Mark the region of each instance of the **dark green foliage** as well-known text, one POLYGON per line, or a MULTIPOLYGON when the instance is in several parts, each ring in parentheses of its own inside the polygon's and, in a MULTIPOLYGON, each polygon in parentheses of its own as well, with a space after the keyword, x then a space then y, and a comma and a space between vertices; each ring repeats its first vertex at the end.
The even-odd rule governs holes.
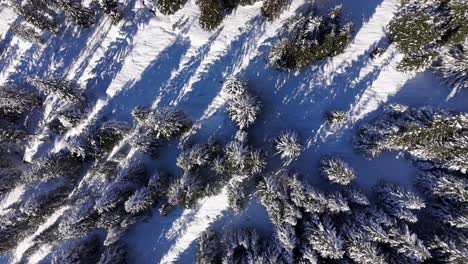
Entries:
POLYGON ((32 79, 31 81, 39 90, 48 95, 54 95, 65 101, 73 103, 80 103, 86 100, 79 86, 76 82, 60 78, 47 78, 45 79, 32 79))
POLYGON ((199 23, 202 28, 206 30, 212 30, 220 25, 224 17, 224 8, 222 5, 221 0, 197 0, 196 2, 200 9, 199 23))
POLYGON ((65 177, 68 181, 69 180, 77 179, 80 175, 83 163, 82 160, 72 155, 72 153, 65 151, 63 151, 58 153, 52 154, 48 157, 37 161, 32 165, 32 169, 26 173, 23 178, 26 182, 30 182, 39 180, 43 181, 55 178, 65 177))
POLYGON ((282 39, 273 45, 268 55, 267 59, 270 66, 281 69, 288 70, 299 70, 315 61, 324 59, 342 53, 351 40, 352 24, 350 23, 340 27, 341 7, 337 6, 328 16, 322 17, 317 17, 312 14, 300 15, 291 18, 284 24, 281 33, 282 39))
POLYGON ((261 9, 261 14, 265 17, 267 21, 272 21, 280 16, 283 11, 290 5, 291 1, 292 0, 267 0, 263 2, 263 5, 261 9))
POLYGON ((384 115, 373 123, 364 125, 360 127, 355 137, 354 142, 355 149, 366 152, 374 157, 385 150, 391 150, 404 151, 408 153, 417 160, 426 160, 448 169, 457 170, 464 172, 468 171, 468 160, 465 159, 468 154, 468 138, 467 134, 468 122, 468 116, 464 113, 454 113, 442 110, 438 110, 428 107, 417 109, 399 105, 392 105, 386 109, 384 115))
POLYGON ((468 19, 468 2, 457 0, 446 1, 442 0, 430 1, 418 1, 412 0, 403 2, 402 7, 395 17, 388 26, 389 35, 391 40, 405 56, 403 60, 399 65, 399 69, 406 71, 417 70, 423 69, 429 66, 438 58, 445 55, 439 55, 441 50, 453 44, 461 44, 466 41, 468 34, 468 27, 466 22, 468 19))
POLYGON ((174 14, 175 13, 183 7, 187 1, 188 0, 158 0, 157 3, 157 7, 159 11, 163 14, 168 15, 174 14))

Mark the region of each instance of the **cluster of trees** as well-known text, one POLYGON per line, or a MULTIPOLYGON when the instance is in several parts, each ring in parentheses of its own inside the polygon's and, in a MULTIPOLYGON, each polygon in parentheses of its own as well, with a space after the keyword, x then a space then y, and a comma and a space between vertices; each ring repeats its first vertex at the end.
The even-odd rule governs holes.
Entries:
POLYGON ((452 112, 442 109, 435 109, 430 107, 414 108, 401 105, 390 105, 384 110, 384 114, 372 123, 362 125, 358 130, 354 138, 354 148, 371 156, 375 156, 386 150, 391 150, 400 151, 408 154, 412 158, 416 160, 431 163, 431 166, 457 171, 464 173, 468 173, 468 161, 466 158, 468 154, 468 136, 467 132, 468 124, 468 114, 452 112))
POLYGON ((430 67, 438 73, 450 84, 456 88, 464 88, 468 87, 468 78, 466 72, 468 66, 466 59, 468 55, 468 26, 466 22, 468 19, 468 3, 463 0, 446 0, 426 1, 408 0, 402 2, 402 6, 392 22, 389 24, 388 29, 391 40, 405 56, 399 67, 401 70, 418 70, 430 67))
MULTIPOLYGON (((436 263, 465 263, 468 259, 465 226, 459 225, 468 218, 460 218, 460 207, 454 208, 449 212, 459 215, 450 215, 446 206, 442 209, 440 203, 435 203, 430 199, 440 199, 440 196, 425 200, 417 194, 391 182, 381 181, 374 187, 372 195, 375 199, 372 203, 361 190, 351 187, 343 187, 340 191, 328 193, 316 189, 302 180, 300 176, 285 169, 281 169, 275 173, 263 177, 257 185, 257 194, 267 211, 274 228, 274 234, 260 239, 254 229, 240 229, 219 234, 209 230, 202 234, 198 240, 197 263, 320 263, 334 261, 341 263, 358 263, 362 264, 379 263, 425 263, 430 260, 436 263)), ((431 195, 437 195, 437 179, 447 176, 431 172, 433 179, 425 185, 426 190, 430 189, 431 195)), ((459 198, 444 203, 458 204, 467 202, 459 198)))
POLYGON ((313 62, 342 53, 350 41, 352 32, 353 24, 349 23, 340 26, 342 7, 337 5, 327 16, 319 16, 315 15, 313 10, 301 15, 294 16, 287 20, 280 31, 280 40, 272 45, 267 57, 268 64, 272 67, 285 70, 291 70, 296 71, 301 69, 313 62))
POLYGON ((80 0, 49 0, 45 1, 41 0, 9 0, 8 5, 22 18, 24 22, 13 24, 10 29, 17 36, 25 40, 42 44, 46 41, 42 37, 42 32, 51 32, 55 34, 59 32, 61 18, 62 14, 67 20, 75 23, 79 26, 85 28, 90 28, 96 23, 97 17, 96 7, 101 8, 104 13, 108 15, 115 24, 119 22, 123 17, 123 9, 118 0, 94 0, 90 7, 83 6, 80 0))

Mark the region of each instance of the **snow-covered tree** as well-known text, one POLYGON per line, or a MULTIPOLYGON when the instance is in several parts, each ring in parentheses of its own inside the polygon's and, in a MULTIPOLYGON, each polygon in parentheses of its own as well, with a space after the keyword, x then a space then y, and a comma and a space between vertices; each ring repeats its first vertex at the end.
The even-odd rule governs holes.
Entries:
POLYGON ((382 181, 375 186, 374 190, 377 195, 377 199, 379 203, 384 209, 387 213, 399 219, 404 220, 410 222, 415 222, 419 219, 410 210, 419 210, 426 207, 424 200, 418 196, 414 193, 406 190, 400 186, 386 181, 382 181))
POLYGON ((24 89, 17 87, 13 85, 8 84, 6 85, 0 86, 0 119, 3 119, 11 121, 15 121, 19 119, 22 115, 33 108, 41 105, 41 100, 37 96, 30 92, 24 89))
POLYGON ((215 263, 219 263, 221 255, 220 254, 222 249, 220 246, 220 240, 217 234, 213 230, 209 229, 204 231, 197 240, 197 246, 196 263, 198 264, 215 263))
POLYGON ((283 11, 290 5, 291 1, 292 0, 268 0, 263 3, 261 10, 262 16, 264 16, 265 17, 267 21, 272 21, 280 16, 283 11))
POLYGON ((162 14, 166 15, 170 15, 175 13, 183 7, 187 1, 188 0, 160 0, 156 2, 156 5, 158 9, 162 14))
POLYGON ((128 184, 120 182, 115 182, 106 187, 102 194, 100 198, 96 200, 95 208, 97 209, 99 213, 103 213, 112 210, 118 206, 123 205, 128 197, 132 194, 132 191, 128 184))
POLYGON ((199 23, 202 28, 206 30, 212 30, 216 28, 221 24, 223 19, 227 12, 231 10, 236 7, 236 2, 231 0, 197 0, 196 3, 200 10, 199 23))
POLYGON ((440 49, 444 49, 453 44, 459 44, 463 43, 468 35, 468 27, 465 22, 468 17, 467 13, 468 5, 464 0, 443 1, 439 0, 429 1, 421 1, 411 0, 402 2, 402 5, 394 18, 388 26, 389 35, 392 41, 405 56, 398 67, 403 70, 418 70, 423 69, 430 65, 439 57, 440 49), (414 32, 419 32, 415 36, 414 32))
POLYGON ((407 257, 414 259, 418 263, 430 258, 431 256, 428 250, 421 240, 414 234, 410 232, 407 225, 404 224, 400 227, 390 228, 389 234, 390 240, 389 239, 390 246, 396 250, 399 253, 407 257))
POLYGON ((329 156, 326 156, 321 159, 320 164, 320 170, 323 177, 334 183, 337 183, 343 185, 347 185, 356 178, 354 172, 347 163, 342 160, 338 158, 329 156))
POLYGON ((51 262, 53 264, 81 264, 96 263, 99 261, 101 248, 101 243, 97 235, 89 235, 89 236, 74 241, 65 247, 54 253, 51 262))
POLYGON ((124 137, 128 133, 130 129, 129 125, 125 123, 112 121, 108 121, 100 126, 97 130, 90 134, 85 143, 86 154, 93 158, 99 158, 105 155, 111 151, 124 137))
POLYGON ((38 180, 45 181, 50 179, 64 177, 69 180, 78 178, 80 174, 83 164, 82 160, 74 156, 70 152, 66 151, 62 151, 57 153, 51 154, 47 157, 43 159, 36 160, 32 165, 31 170, 30 170, 23 174, 23 179, 27 182, 37 181, 38 180))
POLYGON ((468 262, 468 240, 466 236, 462 234, 457 234, 460 236, 456 239, 443 238, 436 236, 431 242, 429 247, 435 254, 434 258, 441 263, 445 263, 462 264, 468 262))
POLYGON ((10 28, 11 32, 17 36, 18 37, 26 41, 34 43, 44 44, 46 42, 45 41, 38 32, 35 31, 34 28, 22 23, 14 23, 10 28))
MULTIPOLYGON (((353 25, 350 23, 340 26, 341 6, 337 6, 326 16, 315 16, 312 11, 302 15, 295 16, 287 20, 280 31, 280 40, 273 45, 267 57, 268 64, 273 67, 285 70, 291 70, 296 71, 301 69, 313 62, 319 60, 342 53, 350 41, 353 25)), ((273 0, 274 4, 279 0, 273 0)), ((263 6, 269 3, 267 0, 263 6)))
POLYGON ((138 128, 149 129, 156 139, 171 139, 181 135, 185 132, 190 128, 192 123, 190 119, 181 111, 171 107, 163 107, 152 110, 144 108, 138 108, 132 112, 135 121, 138 128))
POLYGON ((261 105, 259 101, 253 96, 248 93, 243 94, 235 97, 229 100, 227 109, 230 117, 233 121, 240 129, 244 129, 248 127, 254 123, 258 116, 259 112, 261 109, 261 105))
POLYGON ((151 192, 148 187, 144 187, 137 190, 129 197, 125 203, 125 209, 128 213, 135 214, 144 211, 148 209, 152 206, 155 201, 155 198, 151 192))
POLYGON ((86 100, 84 96, 80 86, 75 82, 71 81, 61 78, 55 78, 37 79, 38 78, 30 80, 39 90, 48 95, 54 95, 67 102, 76 103, 80 103, 86 100))
POLYGON ((362 151, 374 156, 378 155, 385 150, 390 150, 403 151, 411 154, 411 157, 417 160, 429 161, 435 166, 463 172, 468 171, 468 162, 465 157, 468 152, 468 136, 465 131, 468 126, 468 114, 451 112, 443 109, 435 109, 430 107, 412 108, 400 105, 391 105, 385 109, 383 116, 369 124, 365 124, 360 127, 354 138, 354 146, 356 150, 362 151))
POLYGON ((468 36, 465 41, 461 44, 454 44, 450 46, 443 48, 441 53, 438 58, 432 66, 432 69, 437 73, 439 73, 444 81, 456 90, 468 88, 468 36))
POLYGON ((151 131, 144 131, 140 130, 130 139, 130 144, 137 149, 138 149, 147 153, 153 158, 157 158, 158 157, 158 153, 162 145, 161 139, 157 138, 151 131))
POLYGON ((98 263, 96 264, 126 264, 128 263, 127 258, 127 249, 125 243, 120 241, 118 241, 106 246, 105 246, 103 250, 100 258, 98 263))
POLYGON ((378 247, 378 244, 368 239, 364 233, 360 232, 353 232, 346 234, 346 251, 348 256, 355 262, 359 264, 383 264, 387 263, 384 257, 378 247))
POLYGON ((214 143, 210 143, 206 144, 196 144, 188 148, 181 151, 178 157, 176 162, 177 166, 181 168, 186 171, 196 170, 201 167, 207 165, 211 164, 214 158, 219 155, 220 150, 218 145, 214 143))
POLYGON ((58 32, 59 26, 55 18, 55 13, 50 10, 46 4, 42 1, 36 1, 30 0, 24 1, 10 0, 11 5, 15 11, 19 15, 27 22, 41 30, 48 31, 56 33, 58 32))
POLYGON ((247 93, 248 93, 248 89, 247 82, 244 80, 238 78, 232 77, 234 78, 228 78, 224 83, 222 89, 222 94, 229 100, 233 100, 231 99, 237 98, 247 93))
POLYGON ((317 251, 323 258, 339 259, 343 258, 344 253, 344 243, 341 237, 336 230, 330 218, 324 216, 321 220, 317 215, 312 215, 305 223, 305 228, 304 232, 306 237, 313 249, 317 251))
POLYGON ((336 125, 341 124, 345 122, 347 118, 347 113, 343 111, 339 110, 334 110, 326 113, 326 121, 331 125, 336 125))
POLYGON ((343 192, 343 193, 345 197, 350 203, 365 206, 370 205, 370 202, 366 195, 364 194, 362 190, 358 189, 359 188, 347 187, 343 192))
POLYGON ((121 4, 120 4, 118 0, 98 0, 98 3, 103 12, 109 16, 114 24, 120 23, 120 19, 121 21, 123 17, 123 8, 121 4))
POLYGON ((299 140, 297 133, 290 131, 286 131, 276 138, 275 143, 276 152, 287 164, 298 158, 301 153, 303 148, 299 140))
POLYGON ((452 173, 446 172, 442 170, 432 170, 428 171, 423 171, 418 175, 417 180, 418 187, 422 187, 424 191, 428 192, 429 195, 434 195, 438 197, 450 199, 465 203, 468 202, 468 180, 462 175, 457 175, 456 173, 452 173))
POLYGON ((73 105, 61 110, 60 110, 56 113, 56 117, 46 125, 51 129, 51 130, 60 135, 62 135, 69 129, 76 126, 79 122, 84 114, 82 110, 74 105, 73 105))
POLYGON ((64 12, 67 19, 73 21, 78 25, 85 28, 88 28, 92 26, 96 23, 96 15, 93 9, 88 8, 83 6, 80 1, 74 0, 53 0, 53 4, 60 7, 60 9, 64 12))

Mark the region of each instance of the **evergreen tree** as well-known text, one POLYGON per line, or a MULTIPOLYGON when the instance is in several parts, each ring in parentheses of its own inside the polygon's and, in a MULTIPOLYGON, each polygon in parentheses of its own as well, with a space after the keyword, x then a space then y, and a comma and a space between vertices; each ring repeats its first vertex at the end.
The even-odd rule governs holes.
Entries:
POLYGON ((461 202, 468 202, 468 180, 464 177, 455 173, 451 173, 440 170, 432 170, 430 171, 424 171, 419 174, 417 178, 417 185, 420 187, 430 195, 434 195, 437 197, 451 199, 461 202))
POLYGON ((466 134, 466 127, 468 127, 468 115, 464 113, 456 113, 447 111, 442 109, 438 110, 428 107, 424 107, 417 109, 399 105, 392 105, 386 108, 382 117, 369 124, 365 124, 359 128, 357 133, 354 138, 354 146, 357 150, 366 152, 372 156, 376 156, 385 150, 389 150, 404 151, 410 154, 414 159, 432 162, 434 166, 446 168, 452 170, 458 170, 464 173, 468 170, 468 164, 465 157, 468 152, 468 138, 466 134))
POLYGON ((253 96, 247 93, 235 97, 228 101, 228 105, 227 109, 230 117, 236 124, 240 129, 244 129, 248 127, 254 123, 257 118, 259 112, 261 108, 260 102, 253 96))
POLYGON ((0 119, 6 119, 4 120, 14 121, 18 120, 21 116, 32 108, 41 105, 41 100, 37 96, 22 88, 11 85, 0 86, 0 119))
POLYGON ((96 264, 126 264, 128 263, 127 258, 127 251, 126 246, 123 242, 119 241, 118 241, 106 246, 105 246, 103 250, 100 258, 98 263, 96 264))
POLYGON ((347 118, 347 114, 343 111, 339 110, 334 110, 326 113, 326 121, 331 125, 336 125, 341 124, 345 122, 347 118))
POLYGON ((356 178, 353 170, 349 166, 349 165, 342 160, 338 158, 326 156, 321 159, 320 164, 320 169, 323 177, 334 183, 337 183, 343 185, 347 185, 356 178))
POLYGON ((89 136, 85 144, 86 154, 94 158, 99 158, 105 155, 111 151, 124 137, 130 130, 130 126, 125 123, 112 121, 109 121, 101 125, 94 133, 89 136))
POLYGON ((339 259, 343 258, 344 253, 343 246, 343 242, 340 235, 337 232, 331 221, 328 217, 324 217, 321 221, 317 215, 311 215, 310 219, 305 223, 305 229, 304 231, 309 242, 313 249, 317 251, 323 258, 339 259))
POLYGON ((197 0, 196 3, 200 10, 199 23, 201 27, 206 30, 212 30, 216 28, 221 24, 224 17, 228 11, 232 10, 236 6, 236 2, 232 0, 197 0))
POLYGON ((237 78, 233 77, 235 78, 228 78, 224 83, 222 89, 222 93, 228 100, 232 100, 248 93, 248 89, 247 82, 241 79, 237 78))
POLYGON ((76 103, 80 103, 86 100, 81 89, 77 83, 72 81, 69 81, 65 79, 55 78, 49 78, 45 79, 32 79, 32 82, 39 90, 48 95, 54 95, 67 102, 76 103))
POLYGON ((418 239, 416 235, 411 233, 407 225, 403 225, 399 228, 391 228, 389 234, 390 239, 389 241, 392 248, 396 249, 397 252, 418 262, 419 263, 431 257, 431 256, 428 250, 420 239, 418 239))
POLYGON ((92 26, 96 23, 96 15, 93 9, 82 6, 81 1, 73 0, 54 0, 54 4, 60 7, 64 11, 65 15, 69 20, 74 21, 78 25, 85 28, 88 28, 92 26))
POLYGON ((10 29, 13 34, 22 39, 29 42, 42 44, 46 43, 44 39, 42 39, 41 35, 34 30, 35 29, 25 24, 18 23, 11 25, 10 29))
POLYGON ((196 264, 215 263, 219 263, 220 261, 221 254, 220 240, 218 236, 215 232, 210 229, 204 231, 197 240, 197 245, 196 264))
POLYGON ((175 13, 183 7, 187 1, 188 0, 159 0, 161 1, 157 1, 156 5, 158 9, 162 14, 166 15, 170 15, 175 13))
POLYGON ((36 1, 32 0, 22 1, 10 0, 12 6, 15 11, 19 15, 27 22, 31 24, 41 30, 53 32, 58 33, 59 26, 55 18, 55 13, 50 10, 42 1, 36 1))
POLYGON ((98 3, 103 12, 109 16, 114 24, 118 23, 122 20, 123 16, 123 10, 122 6, 119 2, 118 0, 98 0, 98 3))
POLYGON ((83 164, 82 160, 74 156, 68 151, 62 151, 57 153, 51 154, 46 158, 35 161, 32 165, 31 170, 23 174, 23 178, 26 182, 30 182, 39 180, 44 181, 51 179, 57 178, 64 177, 68 180, 75 179, 80 176, 81 171, 83 164))
POLYGON ((287 164, 298 158, 302 151, 302 146, 299 141, 299 139, 297 133, 290 131, 285 131, 287 132, 283 132, 275 141, 275 144, 276 152, 287 164))
POLYGON ((137 128, 147 129, 153 134, 156 139, 171 139, 175 137, 179 136, 186 132, 191 126, 191 122, 189 118, 181 111, 174 108, 167 107, 165 108, 158 108, 153 110, 142 108, 138 108, 132 112, 133 117, 135 123, 136 121, 137 128))
POLYGON ((458 240, 452 239, 443 239, 436 236, 431 243, 430 248, 432 251, 436 253, 437 260, 441 263, 445 263, 462 264, 468 262, 468 240, 465 235, 459 234, 458 240))
POLYGON ((465 41, 461 44, 454 44, 443 48, 441 54, 432 66, 433 70, 437 73, 439 73, 446 83, 457 90, 462 89, 468 88, 468 32, 467 37, 465 41))
POLYGON ((82 239, 74 241, 69 245, 65 248, 61 249, 53 255, 51 263, 54 264, 78 264, 97 263, 99 260, 101 247, 99 239, 96 235, 91 235, 82 239))
POLYGON ((46 125, 53 131, 59 135, 63 135, 67 130, 78 125, 79 121, 80 121, 83 114, 84 114, 81 110, 80 108, 76 107, 73 105, 57 112, 55 118, 46 125))
POLYGON ((280 69, 297 71, 315 61, 324 59, 342 53, 350 41, 353 26, 350 22, 340 28, 341 6, 337 6, 332 10, 328 16, 314 16, 312 12, 302 15, 295 16, 287 20, 280 31, 280 40, 273 45, 267 57, 268 64, 272 67, 280 69))
POLYGON ((125 203, 125 209, 128 213, 135 214, 144 211, 148 209, 152 206, 155 201, 154 197, 148 187, 144 187, 140 189, 139 189, 132 194, 127 200, 125 203))
POLYGON ((399 219, 405 220, 411 222, 417 222, 417 217, 409 210, 419 210, 425 207, 424 201, 414 193, 407 191, 400 186, 385 181, 381 181, 374 189, 377 195, 377 200, 383 207, 387 213, 399 219))
POLYGON ((265 17, 267 21, 272 21, 279 17, 284 10, 290 5, 291 1, 289 0, 268 0, 263 3, 261 10, 261 14, 265 17))

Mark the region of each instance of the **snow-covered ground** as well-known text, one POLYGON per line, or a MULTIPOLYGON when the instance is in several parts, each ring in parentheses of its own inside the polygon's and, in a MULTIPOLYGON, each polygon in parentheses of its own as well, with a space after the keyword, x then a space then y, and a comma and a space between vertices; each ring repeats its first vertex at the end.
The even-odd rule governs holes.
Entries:
MULTIPOLYGON (((468 110, 468 105, 457 96, 450 96, 450 91, 432 73, 412 74, 399 72, 394 68, 401 58, 394 46, 388 45, 384 29, 398 7, 399 0, 367 0, 363 5, 354 1, 318 0, 317 5, 320 11, 342 2, 344 18, 355 23, 354 39, 343 54, 310 66, 300 73, 281 72, 267 67, 264 57, 271 43, 276 40, 276 32, 284 20, 308 5, 311 1, 295 0, 281 17, 273 22, 266 22, 260 15, 261 1, 252 6, 239 7, 226 17, 219 28, 210 32, 202 30, 198 24, 199 11, 194 0, 189 0, 182 10, 171 16, 150 13, 140 0, 126 0, 127 10, 125 20, 114 26, 107 17, 101 17, 95 26, 86 30, 69 27, 61 34, 51 37, 44 46, 33 45, 11 36, 7 25, 16 19, 14 13, 5 8, 0 11, 0 32, 5 50, 0 58, 0 83, 29 76, 41 77, 59 75, 78 81, 92 96, 89 114, 81 124, 50 144, 43 141, 45 121, 53 115, 56 102, 52 97, 47 100, 44 113, 39 119, 35 137, 27 147, 25 160, 30 160, 64 148, 75 138, 84 134, 101 118, 129 121, 131 110, 140 105, 162 106, 175 105, 189 115, 196 125, 185 137, 204 142, 211 134, 228 139, 234 135, 235 128, 224 110, 224 99, 220 92, 223 80, 232 75, 237 75, 247 80, 251 91, 262 101, 263 109, 258 121, 248 131, 253 145, 271 151, 271 139, 283 130, 291 129, 297 132, 306 146, 304 153, 291 166, 306 174, 311 183, 317 182, 317 163, 321 155, 335 153, 351 164, 355 170, 360 184, 366 189, 382 178, 389 178, 404 184, 410 183, 415 170, 409 162, 393 153, 386 153, 377 158, 370 160, 354 153, 350 143, 352 133, 356 126, 377 116, 385 103, 443 106, 458 110, 468 110), (334 109, 341 109, 350 113, 350 120, 342 126, 330 128, 322 125, 324 113, 334 109), (371 60, 369 54, 377 46, 388 47, 381 56, 371 60)), ((177 209, 165 218, 155 210, 151 219, 130 229, 126 237, 131 247, 129 252, 132 263, 192 263, 196 238, 208 227, 221 222, 233 225, 269 225, 265 214, 254 198, 244 212, 235 217, 228 209, 226 192, 204 199, 197 208, 189 210, 177 209)), ((19 199, 24 190, 18 187, 0 202, 0 216, 6 207, 19 199)), ((168 157, 154 161, 156 168, 169 160, 175 161, 175 153, 168 151, 168 157)), ((30 237, 21 243, 15 253, 17 259, 28 247, 30 237)), ((34 262, 46 255, 48 248, 46 244, 33 255, 34 262)), ((272 168, 280 166, 279 158, 272 158, 269 163, 272 168)), ((49 222, 38 228, 45 228, 49 222)))

